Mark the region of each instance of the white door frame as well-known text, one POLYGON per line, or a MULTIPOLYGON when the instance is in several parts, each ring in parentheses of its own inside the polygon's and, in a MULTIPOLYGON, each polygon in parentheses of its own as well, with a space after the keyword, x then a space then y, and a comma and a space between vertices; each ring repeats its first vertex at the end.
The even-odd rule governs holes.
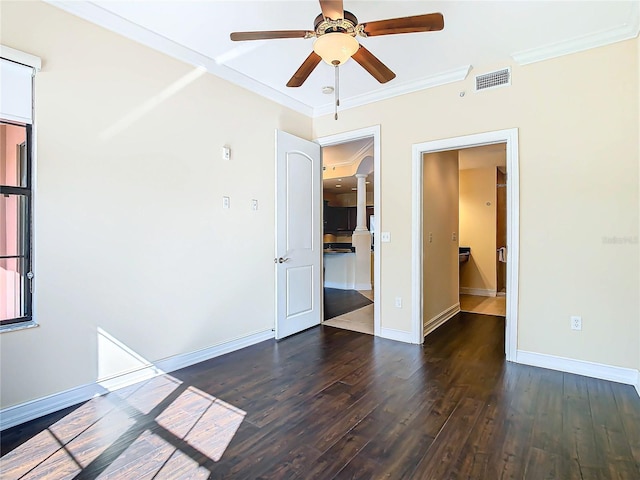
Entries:
POLYGON ((507 274, 505 352, 507 361, 516 361, 517 343, 519 250, 519 191, 518 128, 495 131, 426 142, 413 145, 413 191, 412 200, 413 206, 412 235, 412 332, 414 343, 423 343, 423 270, 422 225, 423 207, 422 203, 423 193, 423 154, 443 151, 454 150, 506 142, 507 190, 507 274))
MULTIPOLYGON (((381 232, 381 219, 380 200, 381 196, 380 181, 380 170, 381 166, 380 155, 380 125, 373 126, 319 138, 314 140, 322 147, 345 143, 365 138, 373 137, 374 145, 374 208, 377 232, 381 232)), ((375 243, 374 266, 374 336, 380 336, 381 327, 380 314, 380 297, 381 293, 380 288, 381 263, 380 254, 380 242, 378 238, 375 243)))

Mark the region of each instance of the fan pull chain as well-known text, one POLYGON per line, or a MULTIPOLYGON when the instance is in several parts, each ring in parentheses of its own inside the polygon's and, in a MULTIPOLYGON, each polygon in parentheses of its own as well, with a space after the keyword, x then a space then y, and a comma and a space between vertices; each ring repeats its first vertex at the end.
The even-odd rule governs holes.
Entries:
POLYGON ((335 83, 334 87, 335 99, 335 112, 334 119, 338 121, 338 108, 340 104, 339 97, 339 63, 334 62, 335 74, 335 83))

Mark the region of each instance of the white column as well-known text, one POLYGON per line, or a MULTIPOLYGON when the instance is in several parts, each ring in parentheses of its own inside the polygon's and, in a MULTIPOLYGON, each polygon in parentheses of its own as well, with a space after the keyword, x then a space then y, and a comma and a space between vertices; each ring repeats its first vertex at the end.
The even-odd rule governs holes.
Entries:
POLYGON ((358 232, 368 232, 366 225, 366 174, 356 174, 355 176, 357 179, 357 225, 355 231, 358 232))
POLYGON ((366 174, 356 174, 357 182, 357 225, 352 237, 352 244, 355 248, 356 259, 355 266, 355 290, 371 290, 372 286, 371 275, 371 235, 366 226, 366 174))

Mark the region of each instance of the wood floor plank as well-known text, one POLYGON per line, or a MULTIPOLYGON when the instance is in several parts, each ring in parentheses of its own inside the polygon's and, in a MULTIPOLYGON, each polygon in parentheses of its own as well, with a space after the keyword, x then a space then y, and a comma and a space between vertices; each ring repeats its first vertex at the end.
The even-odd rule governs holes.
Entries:
POLYGON ((459 314, 429 336, 423 345, 410 345, 330 327, 317 327, 279 342, 268 341, 123 389, 2 432, 0 439, 0 475, 1 479, 185 478, 234 479, 411 479, 424 478, 456 480, 538 479, 640 479, 640 399, 633 387, 506 362, 504 358, 504 319, 487 315, 459 314))

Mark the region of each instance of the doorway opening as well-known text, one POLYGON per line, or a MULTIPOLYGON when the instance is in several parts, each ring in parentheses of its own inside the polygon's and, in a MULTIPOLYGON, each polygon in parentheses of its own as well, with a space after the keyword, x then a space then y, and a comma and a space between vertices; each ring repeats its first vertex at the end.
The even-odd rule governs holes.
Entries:
POLYGON ((380 262, 376 250, 376 226, 379 221, 379 182, 375 171, 379 168, 379 126, 328 137, 317 140, 322 147, 323 171, 322 201, 323 205, 323 316, 325 325, 379 336, 379 270, 380 262))
MULTIPOLYGON (((413 311, 412 331, 415 343, 422 343, 425 336, 460 312, 460 287, 469 279, 459 273, 462 256, 468 256, 467 261, 474 256, 474 248, 462 244, 468 241, 468 229, 463 232, 464 219, 457 218, 465 208, 458 209, 458 203, 464 201, 460 193, 463 183, 459 181, 458 153, 462 151, 470 152, 474 147, 485 147, 485 152, 504 148, 505 158, 504 170, 508 171, 509 181, 504 183, 498 175, 500 165, 486 166, 485 176, 492 191, 490 199, 484 200, 484 207, 489 212, 496 204, 499 187, 506 190, 506 210, 505 215, 506 244, 494 248, 499 241, 498 236, 497 211, 493 216, 495 223, 488 228, 487 242, 492 250, 483 247, 476 250, 476 259, 495 273, 493 279, 484 278, 490 288, 483 288, 467 286, 463 293, 483 293, 492 292, 498 298, 498 263, 505 263, 505 352, 507 361, 515 361, 517 346, 518 252, 518 155, 517 128, 417 144, 413 148, 413 232, 412 259, 413 311), (446 273, 435 283, 429 268, 446 273), (433 305, 429 302, 436 298, 441 304, 433 305), (442 250, 438 255, 434 255, 435 249, 442 250), (431 221, 424 221, 428 215, 431 221), (459 247, 467 247, 463 252, 459 247)), ((475 199, 477 209, 483 204, 475 199)))
POLYGON ((506 245, 506 222, 507 214, 506 193, 507 177, 506 154, 506 143, 488 145, 458 150, 459 184, 459 294, 460 308, 462 312, 501 316, 506 316, 506 271, 508 255, 506 245))

